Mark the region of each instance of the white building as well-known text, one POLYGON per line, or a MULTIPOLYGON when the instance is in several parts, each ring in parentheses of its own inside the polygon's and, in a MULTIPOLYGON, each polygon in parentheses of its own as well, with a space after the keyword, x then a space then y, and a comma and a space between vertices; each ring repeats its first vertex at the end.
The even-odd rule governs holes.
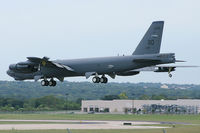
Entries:
POLYGON ((143 110, 144 108, 144 106, 156 105, 167 106, 171 106, 188 107, 192 108, 190 107, 196 108, 196 112, 199 113, 200 113, 200 100, 194 99, 180 99, 176 100, 83 100, 82 103, 82 112, 103 112, 118 113, 131 112, 134 108, 137 110, 143 110))

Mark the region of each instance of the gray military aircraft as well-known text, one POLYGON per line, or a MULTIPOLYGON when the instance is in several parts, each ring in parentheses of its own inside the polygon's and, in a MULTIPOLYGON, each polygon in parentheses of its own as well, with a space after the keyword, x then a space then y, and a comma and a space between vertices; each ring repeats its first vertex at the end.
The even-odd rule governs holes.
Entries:
POLYGON ((89 58, 82 59, 60 60, 55 60, 51 61, 46 57, 41 58, 35 57, 27 57, 28 60, 24 62, 20 62, 16 64, 10 64, 7 74, 12 77, 16 80, 20 80, 33 79, 37 81, 42 78, 41 85, 44 86, 56 86, 56 81, 53 79, 56 78, 61 81, 64 81, 64 77, 84 76, 88 79, 91 76, 93 76, 92 81, 95 83, 108 83, 107 75, 114 79, 116 75, 121 76, 129 76, 138 74, 142 71, 146 71, 163 72, 168 72, 170 77, 172 77, 170 72, 175 71, 176 66, 157 66, 161 64, 166 64, 178 62, 183 62, 175 59, 175 53, 164 53, 160 54, 160 48, 161 44, 164 21, 154 21, 151 25, 134 52, 128 56, 115 56, 111 57, 89 58))

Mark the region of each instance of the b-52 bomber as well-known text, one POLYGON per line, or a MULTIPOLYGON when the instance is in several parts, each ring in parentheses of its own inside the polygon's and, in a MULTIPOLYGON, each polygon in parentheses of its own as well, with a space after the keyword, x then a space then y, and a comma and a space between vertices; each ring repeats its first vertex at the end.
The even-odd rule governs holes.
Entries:
POLYGON ((28 60, 24 62, 20 62, 16 64, 10 64, 7 74, 12 77, 16 80, 22 80, 33 79, 37 81, 41 79, 41 86, 56 86, 56 82, 54 79, 56 78, 62 82, 65 77, 84 76, 88 79, 90 76, 94 76, 92 79, 93 83, 107 83, 108 81, 107 75, 114 79, 116 75, 121 76, 130 76, 139 74, 142 71, 167 72, 171 78, 172 76, 171 72, 174 71, 177 66, 163 66, 160 64, 166 64, 178 62, 183 62, 175 59, 175 53, 160 53, 160 49, 163 31, 164 21, 157 21, 153 22, 135 50, 132 55, 124 56, 102 57, 96 58, 72 59, 68 60, 51 60, 46 57, 41 58, 35 57, 27 57, 28 60))

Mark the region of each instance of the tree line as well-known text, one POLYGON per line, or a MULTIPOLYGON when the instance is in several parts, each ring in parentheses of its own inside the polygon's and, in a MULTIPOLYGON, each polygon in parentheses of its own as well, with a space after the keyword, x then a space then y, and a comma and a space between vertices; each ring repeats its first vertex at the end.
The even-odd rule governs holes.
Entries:
MULTIPOLYGON (((47 111, 66 110, 80 110, 81 108, 81 101, 84 99, 80 98, 79 98, 75 101, 70 101, 66 99, 68 98, 61 98, 51 95, 47 96, 46 96, 39 98, 22 99, 10 98, 0 98, 0 111, 22 111, 20 112, 27 111, 47 111)), ((133 98, 129 98, 125 92, 123 92, 117 95, 106 95, 101 98, 101 100, 105 100, 126 99, 131 99, 133 98)), ((163 99, 168 100, 168 98, 164 95, 153 95, 152 97, 146 96, 148 95, 144 95, 139 98, 141 100, 159 100, 163 99)))
POLYGON ((80 101, 82 101, 79 99, 76 101, 75 102, 60 98, 58 98, 52 95, 48 96, 46 96, 39 98, 32 98, 27 100, 25 99, 7 98, 0 98, 0 111, 46 111, 63 110, 80 110, 81 105, 80 101))
POLYGON ((77 99, 82 98, 86 100, 92 100, 101 99, 106 95, 118 95, 121 93, 125 92, 129 99, 159 99, 159 97, 163 97, 163 99, 200 99, 200 85, 193 85, 187 84, 189 85, 165 84, 169 87, 167 88, 162 88, 160 87, 164 84, 158 83, 117 83, 99 84, 95 84, 88 82, 68 82, 66 81, 62 83, 58 82, 57 86, 55 87, 42 87, 39 82, 25 82, 5 81, 0 81, 0 97, 3 97, 7 98, 7 97, 24 100, 25 99, 36 98, 40 98, 46 96, 52 95, 58 98, 62 99, 66 99, 66 98, 71 101, 76 102, 77 99))
MULTIPOLYGON (((80 110, 81 108, 81 101, 85 99, 79 98, 75 101, 71 101, 66 99, 57 97, 52 95, 48 95, 50 96, 45 96, 38 98, 23 99, 11 98, 0 98, 0 111, 22 111, 20 112, 27 111, 48 111, 67 110, 80 110)), ((127 96, 126 92, 123 92, 117 95, 106 95, 99 99, 104 100, 112 100, 129 99, 133 100, 133 98, 127 96)), ((159 94, 161 95, 154 95, 150 96, 146 95, 143 95, 137 99, 141 100, 162 100, 160 99, 169 100, 174 100, 163 94, 159 94)))

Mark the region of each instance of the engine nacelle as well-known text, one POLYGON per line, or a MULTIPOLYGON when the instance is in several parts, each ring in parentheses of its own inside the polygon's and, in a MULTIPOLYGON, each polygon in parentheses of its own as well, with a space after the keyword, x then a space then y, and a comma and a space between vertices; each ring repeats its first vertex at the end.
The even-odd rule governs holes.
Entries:
POLYGON ((172 72, 170 71, 175 71, 175 67, 158 67, 158 69, 153 72, 170 72, 168 71, 172 72))
POLYGON ((136 75, 140 73, 139 71, 128 71, 124 72, 121 72, 116 75, 123 76, 131 76, 136 75))
POLYGON ((38 65, 35 65, 34 63, 27 61, 26 62, 22 62, 15 64, 11 64, 9 67, 9 69, 15 72, 19 72, 20 74, 20 72, 25 73, 30 73, 38 71, 38 65))

